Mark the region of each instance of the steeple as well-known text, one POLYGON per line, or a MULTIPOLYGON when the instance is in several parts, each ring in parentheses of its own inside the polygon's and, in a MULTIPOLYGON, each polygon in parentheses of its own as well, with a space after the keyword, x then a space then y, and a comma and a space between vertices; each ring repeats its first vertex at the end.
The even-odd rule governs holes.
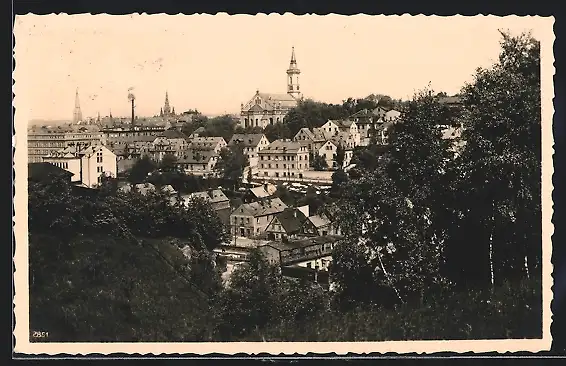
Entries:
POLYGON ((294 98, 299 99, 301 96, 299 84, 299 77, 300 71, 297 64, 294 47, 292 47, 292 52, 289 69, 287 71, 287 83, 288 85, 287 90, 288 94, 292 95, 294 98))
POLYGON ((73 123, 75 123, 75 124, 81 121, 82 121, 82 113, 81 111, 79 98, 78 87, 76 90, 75 103, 75 105, 73 115, 73 123))
POLYGON ((163 109, 163 114, 166 115, 170 115, 171 111, 169 103, 168 92, 166 91, 165 97, 165 101, 163 109))

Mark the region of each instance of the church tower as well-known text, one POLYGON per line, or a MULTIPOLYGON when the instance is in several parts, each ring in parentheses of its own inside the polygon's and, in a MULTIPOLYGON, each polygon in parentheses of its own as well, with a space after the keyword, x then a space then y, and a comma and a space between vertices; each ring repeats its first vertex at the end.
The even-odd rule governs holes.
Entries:
POLYGON ((292 47, 292 52, 290 64, 289 68, 287 71, 287 83, 288 85, 287 90, 288 94, 292 95, 296 99, 300 99, 301 95, 299 85, 299 80, 300 70, 298 69, 295 54, 294 47, 292 47))
POLYGON ((168 92, 166 91, 165 99, 165 103, 163 109, 163 115, 168 116, 171 114, 171 109, 169 103, 168 92))
POLYGON ((82 114, 80 106, 78 89, 77 87, 76 92, 75 101, 75 105, 73 115, 73 123, 75 123, 75 124, 81 121, 82 121, 82 114))

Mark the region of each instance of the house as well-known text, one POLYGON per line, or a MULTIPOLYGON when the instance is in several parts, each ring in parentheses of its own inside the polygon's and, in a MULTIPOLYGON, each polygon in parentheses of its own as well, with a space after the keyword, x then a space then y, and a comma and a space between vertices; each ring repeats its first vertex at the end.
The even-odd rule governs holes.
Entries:
POLYGON ((401 116, 401 112, 400 112, 396 110, 390 110, 386 112, 383 118, 384 121, 395 121, 401 116))
POLYGON ((264 232, 268 225, 277 214, 284 211, 288 206, 278 198, 270 198, 243 204, 233 211, 230 217, 230 222, 232 234, 234 236, 246 237, 251 238, 257 237, 264 232))
POLYGON ((293 239, 302 236, 302 230, 309 216, 308 205, 301 208, 288 208, 274 217, 265 230, 267 239, 270 240, 279 240, 286 241, 289 239, 293 239))
MULTIPOLYGON (((164 131, 162 136, 156 137, 147 150, 147 152, 155 161, 161 161, 166 154, 174 154, 177 158, 184 155, 188 149, 189 145, 188 141, 190 139, 181 132, 175 129, 169 129, 164 131)), ((144 145, 140 150, 145 149, 144 145)))
POLYGON ((329 139, 340 130, 340 128, 336 122, 337 121, 329 120, 328 121, 319 127, 318 128, 314 128, 313 131, 318 134, 323 136, 325 141, 329 139))
POLYGON ((103 174, 112 177, 117 177, 117 157, 113 152, 103 145, 99 144, 92 145, 87 143, 85 144, 70 145, 64 149, 50 152, 47 156, 43 157, 43 162, 50 163, 67 170, 73 173, 72 182, 79 183, 89 188, 97 186, 101 183, 103 174))
POLYGON ((276 193, 277 187, 274 185, 269 183, 265 183, 256 187, 248 188, 245 192, 243 197, 245 202, 251 202, 271 197, 276 193))
POLYGON ((223 191, 219 189, 214 189, 210 190, 197 192, 192 193, 186 196, 185 202, 191 199, 198 198, 203 200, 211 205, 212 209, 216 211, 226 209, 230 209, 230 201, 223 191))
POLYGON ((308 221, 310 225, 305 225, 303 231, 306 235, 313 234, 318 236, 335 235, 339 234, 339 231, 335 230, 331 220, 325 215, 316 215, 308 217, 308 221))
POLYGON ((189 139, 193 139, 193 138, 201 136, 201 135, 206 131, 204 127, 200 126, 202 127, 199 127, 189 135, 189 139))
POLYGON ((73 173, 60 167, 50 163, 44 162, 39 162, 37 163, 28 163, 28 181, 38 182, 51 180, 53 178, 60 178, 66 181, 71 182, 71 178, 73 175, 73 173))
POLYGON ((317 153, 324 158, 328 167, 333 168, 337 168, 336 160, 336 155, 338 148, 341 144, 344 149, 344 159, 342 168, 343 168, 349 165, 353 155, 353 149, 351 145, 336 138, 333 138, 325 142, 325 143, 317 153))
POLYGON ((221 137, 194 137, 188 139, 189 143, 188 150, 194 150, 192 151, 203 150, 211 150, 218 154, 223 148, 227 146, 226 141, 221 137))
POLYGON ((228 143, 228 146, 234 146, 238 144, 243 147, 243 151, 248 157, 250 167, 251 166, 257 166, 258 160, 258 151, 268 146, 270 143, 266 136, 263 134, 234 134, 228 143))
POLYGON ((296 266, 310 268, 325 271, 327 271, 332 261, 332 252, 335 246, 342 238, 342 236, 334 235, 330 235, 294 240, 290 240, 286 243, 278 242, 270 242, 258 248, 265 256, 269 263, 282 266, 296 266))
POLYGON ((186 154, 177 160, 177 166, 188 174, 211 176, 215 175, 214 169, 220 155, 213 149, 202 150, 198 149, 195 150, 189 149, 186 154))
POLYGON ((303 172, 309 170, 309 153, 308 148, 295 141, 287 139, 282 139, 272 142, 269 146, 257 152, 259 156, 258 171, 258 178, 269 178, 277 180, 279 178, 293 177, 302 178, 303 172))
POLYGON ((298 133, 294 136, 293 140, 298 142, 307 147, 312 154, 316 153, 325 142, 326 140, 324 134, 320 131, 316 131, 316 133, 307 128, 301 128, 298 133))

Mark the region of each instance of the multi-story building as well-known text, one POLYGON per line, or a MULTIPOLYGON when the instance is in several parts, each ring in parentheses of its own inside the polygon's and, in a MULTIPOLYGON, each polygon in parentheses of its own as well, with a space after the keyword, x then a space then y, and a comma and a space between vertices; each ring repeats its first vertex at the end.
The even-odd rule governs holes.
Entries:
POLYGON ((87 187, 94 187, 101 183, 102 176, 105 175, 113 177, 117 177, 117 157, 111 150, 100 144, 93 145, 87 144, 77 144, 73 146, 71 145, 63 149, 49 153, 46 157, 43 157, 43 162, 51 163, 72 173, 71 181, 79 183, 87 187))
POLYGON ((186 172, 184 173, 205 176, 214 176, 215 173, 214 169, 220 155, 211 149, 207 150, 190 150, 186 151, 188 152, 177 160, 177 166, 186 172))
POLYGON ((297 66, 294 49, 293 47, 290 65, 286 72, 287 74, 287 94, 260 93, 258 89, 254 96, 246 103, 241 103, 241 108, 239 126, 244 128, 259 127, 264 128, 268 125, 272 125, 275 123, 283 122, 284 118, 291 109, 297 106, 298 102, 302 99, 302 95, 300 91, 299 80, 300 71, 297 66))
POLYGON ((316 153, 322 146, 326 141, 324 134, 319 130, 315 130, 314 132, 307 128, 301 128, 293 138, 293 140, 298 142, 306 146, 312 154, 316 153))
POLYGON ((281 139, 273 142, 268 146, 258 152, 259 159, 258 166, 258 176, 260 179, 271 178, 275 179, 289 177, 298 178, 302 178, 304 172, 309 170, 309 152, 308 147, 298 142, 287 139, 281 139))
POLYGON ((195 151, 211 150, 218 154, 223 148, 227 146, 226 141, 221 137, 202 137, 196 136, 198 137, 193 137, 188 139, 189 144, 188 149, 195 151))
POLYGON ((71 144, 77 144, 100 143, 103 139, 103 135, 100 131, 83 128, 76 130, 69 128, 39 128, 28 130, 27 139, 28 162, 43 162, 42 157, 46 156, 51 153, 65 148, 71 144))
POLYGON ((250 203, 243 204, 234 210, 230 216, 230 223, 232 236, 246 237, 251 238, 258 237, 265 232, 266 229, 269 224, 276 215, 284 211, 288 206, 278 198, 269 198, 250 203))
POLYGON ((155 138, 155 140, 151 143, 151 147, 149 151, 150 156, 155 160, 158 161, 162 160, 164 155, 171 154, 178 158, 185 155, 189 147, 188 139, 190 139, 180 131, 173 129, 164 131, 163 135, 155 138))
POLYGON ((242 146, 244 154, 247 155, 249 161, 249 165, 253 167, 257 166, 258 160, 258 151, 268 146, 270 143, 266 136, 263 134, 234 134, 228 143, 228 146, 234 146, 238 144, 242 146))

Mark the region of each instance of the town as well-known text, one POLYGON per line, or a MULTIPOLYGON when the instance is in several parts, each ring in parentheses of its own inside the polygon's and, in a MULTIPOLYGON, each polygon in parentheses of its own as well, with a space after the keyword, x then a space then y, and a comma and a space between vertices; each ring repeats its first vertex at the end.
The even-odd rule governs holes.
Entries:
MULTIPOLYGON (((386 94, 346 95, 340 104, 321 101, 299 82, 301 49, 293 47, 279 64, 282 83, 280 91, 250 90, 249 97, 239 103, 239 113, 207 115, 197 105, 177 107, 181 98, 163 85, 163 105, 147 106, 133 87, 123 92, 128 116, 101 115, 83 116, 80 85, 76 88, 71 121, 34 123, 28 127, 27 140, 31 321, 37 329, 51 327, 51 339, 68 341, 302 341, 515 338, 536 336, 540 330, 541 223, 540 156, 540 68, 539 43, 531 36, 502 33, 500 61, 484 71, 477 71, 472 82, 463 83, 460 92, 450 94, 424 85, 409 99, 396 99, 386 94), (151 116, 138 115, 139 106, 156 111, 151 116), (516 313, 520 321, 506 318, 516 313)), ((238 105, 218 108, 238 111, 238 105)))
MULTIPOLYGON (((287 94, 273 94, 257 91, 248 102, 241 104, 241 116, 222 116, 224 134, 215 134, 208 124, 196 127, 200 115, 193 111, 177 115, 170 103, 168 92, 158 115, 148 118, 135 116, 135 97, 130 93, 132 118, 113 118, 111 114, 107 118, 82 119, 78 89, 72 123, 64 126, 35 128, 28 131, 28 158, 31 173, 43 170, 42 165, 50 164, 73 174, 69 178, 73 184, 93 189, 100 185, 105 175, 119 179, 120 190, 167 190, 173 199, 187 201, 195 197, 207 200, 222 219, 230 233, 231 240, 215 250, 229 259, 229 268, 246 260, 248 249, 259 247, 273 263, 278 263, 286 273, 301 273, 318 281, 318 271, 327 272, 334 242, 340 237, 340 229, 332 205, 325 207, 293 206, 281 200, 281 191, 303 199, 308 192, 326 198, 330 193, 334 171, 341 170, 347 172, 356 166, 352 161, 355 150, 372 144, 386 147, 388 132, 401 114, 390 105, 383 107, 376 98, 368 104, 376 107, 361 109, 343 119, 328 120, 314 128, 303 127, 291 138, 268 139, 263 130, 276 124, 283 124, 288 113, 303 100, 297 77, 300 73, 293 47, 288 73, 287 94), (146 174, 159 174, 158 166, 163 163, 186 175, 210 179, 225 177, 225 166, 218 160, 227 159, 225 154, 244 154, 246 164, 241 166, 236 191, 231 187, 211 187, 202 191, 190 191, 170 184, 156 185, 146 181, 137 183, 128 180, 128 173, 140 159, 151 159, 157 169, 146 174)), ((451 122, 444 129, 445 136, 457 142, 462 128, 455 122, 451 122)), ((458 97, 439 96, 440 103, 456 110, 459 106, 458 97)))

